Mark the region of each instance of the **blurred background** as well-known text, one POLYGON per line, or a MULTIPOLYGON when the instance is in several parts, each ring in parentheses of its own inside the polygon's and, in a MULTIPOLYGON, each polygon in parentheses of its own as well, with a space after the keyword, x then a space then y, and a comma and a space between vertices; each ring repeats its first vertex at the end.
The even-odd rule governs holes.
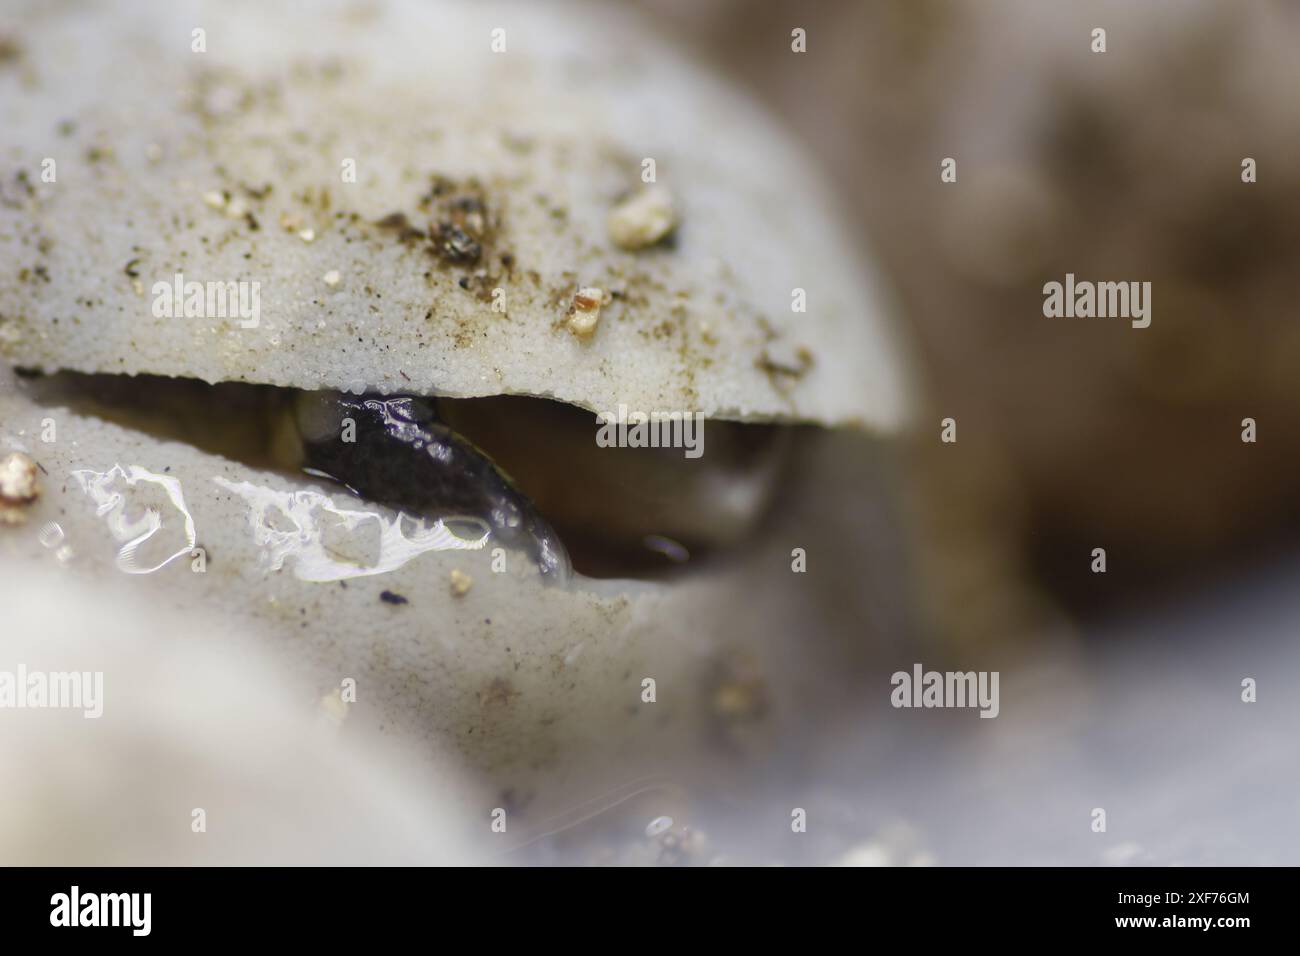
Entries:
POLYGON ((1003 640, 1065 607, 1073 620, 1180 599, 1211 582, 1268 564, 1296 548, 1300 467, 1300 330, 1292 315, 1299 289, 1300 212, 1300 5, 1269 0, 1042 3, 1035 0, 711 0, 639 0, 675 37, 757 94, 796 132, 830 176, 897 292, 929 395, 911 451, 909 482, 925 536, 936 628, 967 641, 1003 640), (1144 330, 1113 319, 1044 319, 1042 286, 1069 272, 1081 279, 1151 281, 1154 321, 1144 330), (1108 574, 1090 573, 1092 548, 1107 549, 1108 574), (940 420, 957 420, 957 443, 939 443, 940 420), (807 53, 790 52, 790 31, 807 30, 807 53), (940 182, 940 162, 957 160, 957 182, 940 182), (1107 52, 1093 54, 1091 30, 1107 30, 1107 52), (1246 416, 1259 424, 1256 444, 1240 440, 1246 416), (1242 183, 1241 162, 1254 158, 1259 181, 1242 183))
POLYGON ((918 660, 1002 669, 1001 719, 969 722, 872 705, 826 729, 828 744, 798 771, 824 785, 809 814, 830 823, 821 850, 850 864, 1294 864, 1300 851, 1297 820, 1300 635, 1300 328, 1294 320, 1300 235, 1300 5, 1270 0, 1043 1, 1039 0, 638 0, 666 31, 762 99, 799 137, 832 179, 865 244, 894 286, 926 393, 902 468, 916 531, 930 644, 918 660), (1044 318, 1043 285, 1070 272, 1080 279, 1152 282, 1152 325, 1136 330, 1123 319, 1044 318), (1098 806, 1111 814, 1108 833, 1091 832, 1086 814, 1098 806), (1243 678, 1266 688, 1254 705, 1241 702, 1243 678), (957 443, 940 442, 941 420, 957 420, 957 443), (807 30, 807 53, 790 52, 793 28, 807 30), (1090 571, 1095 547, 1107 549, 1107 574, 1090 571), (940 182, 940 163, 957 160, 957 182, 940 182), (1256 420, 1257 442, 1242 442, 1243 418, 1256 420), (1095 27, 1106 29, 1106 53, 1091 52, 1095 27), (1257 183, 1242 182, 1242 161, 1255 160, 1257 183), (855 847, 834 842, 855 831, 865 836, 855 847))

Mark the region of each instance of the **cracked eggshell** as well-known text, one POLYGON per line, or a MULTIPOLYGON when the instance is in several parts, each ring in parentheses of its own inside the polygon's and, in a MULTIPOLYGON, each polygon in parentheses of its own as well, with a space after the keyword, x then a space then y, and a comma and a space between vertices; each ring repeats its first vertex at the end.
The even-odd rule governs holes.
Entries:
POLYGON ((0 349, 13 363, 47 369, 163 374, 302 387, 362 388, 467 396, 521 394, 551 397, 592 409, 688 410, 735 420, 801 420, 893 430, 904 416, 906 389, 880 283, 840 229, 822 178, 796 145, 747 100, 671 50, 628 12, 565 4, 323 3, 305 7, 226 0, 220 3, 20 3, 7 18, 23 67, 0 67, 0 259, 12 264, 0 278, 0 349), (254 328, 237 316, 164 317, 154 311, 179 274, 187 281, 257 283, 260 315, 254 328), (676 228, 648 248, 625 249, 610 231, 611 213, 637 198, 646 159, 655 161, 656 187, 671 198, 676 228), (587 285, 610 291, 598 328, 587 339, 568 333, 573 294, 587 285), (807 313, 791 311, 795 289, 806 290, 807 313), (57 181, 40 178, 45 158, 56 161, 57 181), (204 30, 205 53, 192 50, 197 28, 204 30))
POLYGON ((235 662, 249 647, 295 678, 303 700, 343 719, 340 734, 384 737, 441 762, 467 765, 481 797, 468 811, 475 820, 499 806, 511 813, 511 841, 577 802, 593 805, 631 780, 734 773, 737 760, 760 760, 774 737, 816 728, 823 712, 862 694, 861 660, 907 640, 905 564, 877 441, 850 431, 802 430, 801 468, 776 508, 766 533, 733 561, 702 565, 683 577, 651 582, 575 578, 566 585, 544 585, 526 558, 445 533, 306 478, 270 473, 57 407, 36 404, 0 369, 0 451, 26 453, 40 466, 44 490, 22 525, 0 528, 0 569, 43 566, 66 578, 67 593, 129 594, 153 608, 152 636, 170 641, 175 620, 195 621, 195 638, 217 643, 235 662), (793 547, 808 548, 815 571, 791 583, 793 547), (335 699, 346 680, 355 681, 355 704, 335 699), (656 700, 645 701, 645 680, 655 681, 656 700))
POLYGON ((0 534, 0 567, 37 563, 61 567, 68 580, 141 594, 164 619, 211 616, 225 633, 250 639, 301 680, 312 703, 336 693, 346 679, 355 681, 356 702, 348 705, 345 732, 379 733, 436 753, 451 747, 499 792, 521 802, 537 794, 537 781, 545 776, 561 799, 584 767, 598 767, 603 778, 627 765, 629 776, 649 772, 700 726, 702 703, 693 683, 712 642, 689 627, 701 604, 718 593, 706 575, 683 588, 577 578, 570 586, 545 586, 527 559, 511 551, 493 555, 493 544, 426 525, 326 486, 250 468, 196 449, 30 402, 6 373, 0 385, 0 448, 28 453, 44 471, 45 494, 30 507, 29 520, 0 534), (642 680, 655 677, 670 705, 644 713, 642 680), (474 584, 459 595, 451 585, 457 571, 474 584), (40 440, 46 422, 55 424, 55 442, 40 440), (494 571, 494 558, 504 559, 504 572, 494 571))

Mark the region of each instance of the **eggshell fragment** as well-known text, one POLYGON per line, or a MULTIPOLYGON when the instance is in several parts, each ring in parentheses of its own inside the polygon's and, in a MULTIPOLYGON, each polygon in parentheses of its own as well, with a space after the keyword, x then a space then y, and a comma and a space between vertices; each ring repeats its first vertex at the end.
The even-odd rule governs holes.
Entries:
POLYGON ((543 395, 588 408, 698 411, 715 418, 854 424, 888 432, 903 420, 907 391, 883 285, 838 222, 835 199, 799 146, 755 105, 658 40, 633 12, 567 4, 321 3, 306 30, 295 6, 247 1, 126 4, 90 1, 51 9, 34 4, 10 19, 25 52, 24 70, 1 70, 0 259, 16 266, 0 273, 0 354, 23 366, 247 381, 309 389, 350 386, 465 397, 500 394, 543 395), (177 315, 162 308, 180 276, 186 282, 257 285, 257 317, 213 309, 177 315), (563 321, 580 281, 618 292, 602 310, 599 336, 577 339, 563 321), (816 360, 797 377, 771 369, 762 356, 778 347, 803 348, 816 360), (44 157, 59 161, 56 182, 38 182, 44 157), (321 277, 335 270, 349 279, 322 295, 321 277), (195 24, 206 29, 206 53, 190 49, 195 24), (496 28, 508 37, 504 53, 491 48, 496 28), (807 312, 791 308, 803 289, 807 312))

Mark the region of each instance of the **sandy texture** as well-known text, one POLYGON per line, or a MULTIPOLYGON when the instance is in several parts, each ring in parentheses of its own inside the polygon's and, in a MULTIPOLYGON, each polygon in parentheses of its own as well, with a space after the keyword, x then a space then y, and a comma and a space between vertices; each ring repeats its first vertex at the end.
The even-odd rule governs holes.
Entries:
POLYGON ((721 418, 807 420, 891 430, 903 417, 905 393, 896 351, 884 326, 888 303, 835 223, 836 202, 800 150, 753 106, 662 46, 639 21, 610 11, 561 5, 413 4, 337 5, 306 19, 275 3, 76 4, 32 4, 9 17, 16 53, 0 69, 0 262, 0 350, 17 364, 127 373, 147 372, 314 388, 328 386, 475 396, 504 393, 548 396, 593 409, 694 410, 721 418), (157 317, 155 283, 173 284, 178 273, 187 281, 259 283, 259 324, 245 328, 238 316, 157 317), (646 157, 673 201, 678 224, 669 238, 645 249, 622 250, 610 235, 609 212, 638 190, 646 157), (575 292, 586 286, 609 293, 594 335, 574 336, 566 323, 575 292), (192 29, 205 29, 206 53, 192 52, 192 29), (56 160, 57 181, 42 181, 44 158, 56 160), (495 28, 505 30, 506 53, 491 51, 495 28), (792 311, 794 289, 806 292, 807 312, 792 311), (343 181, 346 160, 355 160, 356 182, 343 181))

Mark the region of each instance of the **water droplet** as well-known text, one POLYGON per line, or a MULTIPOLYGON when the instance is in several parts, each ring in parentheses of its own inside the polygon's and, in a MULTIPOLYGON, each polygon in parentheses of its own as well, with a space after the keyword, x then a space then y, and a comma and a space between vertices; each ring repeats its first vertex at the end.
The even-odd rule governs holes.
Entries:
POLYGON ((645 836, 652 839, 667 831, 672 827, 674 822, 672 818, 668 816, 659 816, 651 821, 645 828, 645 836))
POLYGON ((96 514, 104 519, 111 535, 120 545, 115 562, 119 569, 129 574, 145 574, 154 572, 176 559, 190 554, 196 542, 195 524, 186 507, 180 482, 175 477, 153 473, 140 466, 115 465, 106 472, 79 470, 72 473, 96 507, 96 514))
POLYGON ((42 527, 39 533, 38 538, 43 547, 50 549, 58 547, 65 540, 65 534, 60 525, 56 522, 49 522, 42 527))
POLYGON ((481 550, 492 536, 485 522, 461 518, 454 529, 442 520, 419 519, 400 513, 393 516, 379 510, 360 510, 338 507, 330 497, 314 490, 280 491, 246 482, 234 482, 219 476, 212 481, 243 499, 249 508, 248 519, 266 571, 280 570, 290 558, 294 575, 301 580, 321 582, 387 573, 428 551, 481 550), (472 522, 478 537, 468 537, 455 533, 466 529, 472 522))

